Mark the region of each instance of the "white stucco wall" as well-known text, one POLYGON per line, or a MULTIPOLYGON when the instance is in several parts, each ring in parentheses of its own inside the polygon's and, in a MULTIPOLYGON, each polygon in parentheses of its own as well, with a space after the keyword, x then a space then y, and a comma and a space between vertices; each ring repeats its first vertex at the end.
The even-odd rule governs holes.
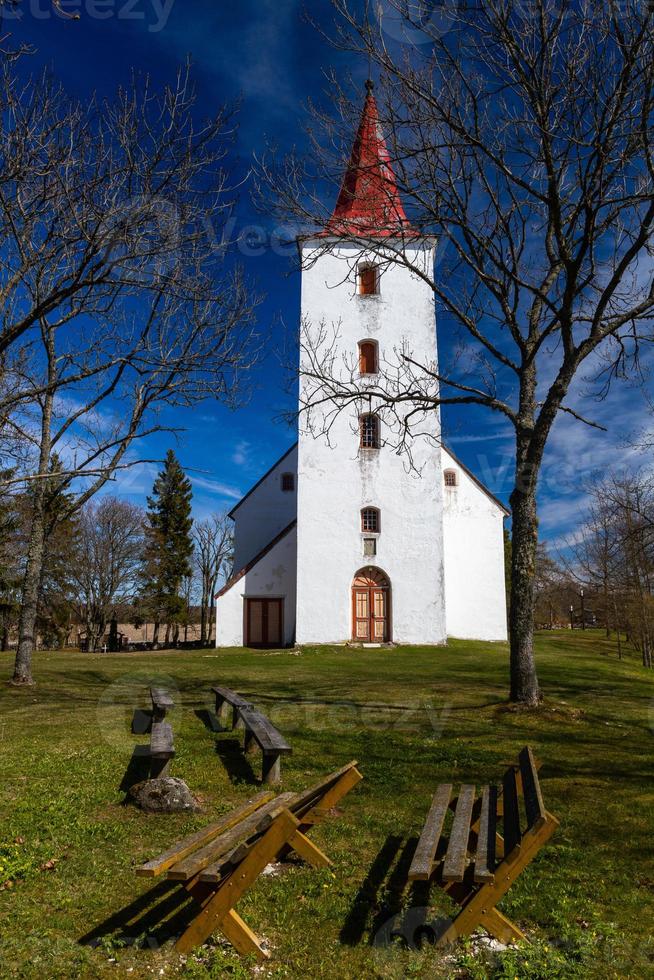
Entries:
MULTIPOLYGON (((352 637, 351 585, 357 570, 372 566, 384 571, 391 583, 391 640, 400 643, 438 644, 445 641, 442 520, 442 481, 439 452, 429 440, 421 437, 412 447, 419 474, 407 468, 407 460, 387 445, 378 450, 359 450, 358 414, 368 409, 364 400, 360 407, 352 405, 332 422, 328 441, 320 433, 320 412, 300 419, 298 463, 298 554, 297 643, 344 642, 352 637), (364 558, 359 511, 368 504, 381 510, 381 527, 375 559, 364 558)), ((302 280, 302 329, 317 336, 321 323, 327 334, 338 333, 335 371, 351 376, 357 361, 358 342, 369 338, 378 341, 380 362, 398 363, 398 350, 403 344, 420 362, 437 365, 433 293, 417 274, 396 264, 383 269, 380 296, 356 295, 354 267, 361 256, 358 248, 341 244, 305 265, 302 280)), ((411 248, 411 260, 428 268, 434 263, 431 244, 411 248)), ((438 436, 439 414, 432 411, 422 428, 438 436)), ((392 435, 382 422, 382 440, 392 435)), ((314 246, 309 243, 304 248, 305 261, 314 246)), ((304 387, 313 383, 303 378, 304 387)))
POLYGON ((297 497, 297 448, 295 445, 287 455, 280 460, 246 498, 231 511, 234 522, 234 562, 233 567, 236 573, 246 565, 282 531, 296 517, 297 497), (295 475, 295 489, 291 492, 281 490, 281 474, 291 472, 295 475))
POLYGON ((297 546, 297 535, 295 526, 258 562, 222 596, 216 600, 216 647, 242 647, 244 640, 244 601, 245 597, 284 598, 283 613, 283 629, 285 646, 294 642, 295 628, 295 605, 297 546))
POLYGON ((495 641, 507 640, 503 534, 503 511, 470 477, 443 446, 443 470, 452 468, 457 474, 458 485, 454 488, 444 487, 444 561, 447 635, 454 637, 495 641))

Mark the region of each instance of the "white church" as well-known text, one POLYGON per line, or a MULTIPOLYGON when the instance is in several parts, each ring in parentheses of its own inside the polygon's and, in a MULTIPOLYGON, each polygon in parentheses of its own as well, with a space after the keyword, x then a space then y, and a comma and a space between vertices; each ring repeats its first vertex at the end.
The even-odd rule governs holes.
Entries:
MULTIPOLYGON (((444 644, 448 636, 495 641, 507 639, 504 573, 503 522, 509 512, 440 441, 440 414, 432 409, 412 446, 413 465, 385 438, 383 417, 365 393, 379 382, 380 369, 400 347, 421 365, 437 365, 434 293, 416 270, 433 270, 435 240, 412 234, 397 189, 370 82, 362 118, 334 213, 324 230, 300 243, 302 263, 301 316, 303 325, 338 324, 333 364, 353 365, 362 397, 330 416, 328 439, 315 414, 330 408, 314 406, 311 426, 301 412, 298 440, 234 507, 234 573, 216 597, 216 646, 221 647, 276 647, 295 644, 444 644), (407 264, 391 260, 401 249, 407 264)), ((300 356, 301 405, 311 401, 306 344, 300 356)))

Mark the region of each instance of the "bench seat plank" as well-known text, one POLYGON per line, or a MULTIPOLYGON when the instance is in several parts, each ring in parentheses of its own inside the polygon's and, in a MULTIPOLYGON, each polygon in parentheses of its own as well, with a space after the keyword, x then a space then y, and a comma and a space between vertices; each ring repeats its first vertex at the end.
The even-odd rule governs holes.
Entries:
POLYGON ((519 754, 519 761, 522 780, 522 788, 527 819, 527 824, 529 829, 544 822, 546 813, 537 772, 536 764, 530 747, 526 746, 519 754))
POLYGON ((475 796, 475 785, 465 784, 461 786, 451 830, 442 873, 443 881, 461 882, 464 876, 472 813, 475 796))
POLYGON ((251 733, 264 754, 272 754, 291 753, 292 749, 278 730, 272 724, 266 716, 254 710, 243 710, 240 715, 247 731, 251 733))
POLYGON ((493 785, 483 787, 476 856, 474 868, 474 881, 480 883, 494 880, 496 841, 497 795, 497 787, 493 785))
POLYGON ((168 758, 173 758, 175 754, 173 740, 173 731, 171 726, 168 722, 162 721, 154 721, 152 725, 150 744, 150 757, 163 759, 168 758))
POLYGON ((163 712, 174 708, 174 700, 166 689, 158 687, 150 687, 150 695, 153 707, 156 710, 163 712))
POLYGON ((136 869, 136 875, 144 877, 156 877, 193 852, 233 826, 271 800, 273 796, 272 792, 266 791, 258 794, 251 800, 229 812, 221 819, 184 838, 157 857, 152 859, 136 869))
POLYGON ((332 787, 349 772, 357 767, 358 763, 355 758, 351 762, 322 779, 302 792, 297 794, 293 802, 288 809, 297 816, 304 817, 309 811, 314 809, 332 787))
POLYGON ((518 799, 517 774, 515 768, 511 767, 505 773, 503 779, 503 817, 504 839, 504 852, 507 857, 521 845, 521 832, 518 799))
POLYGON ((432 874, 434 859, 440 839, 452 791, 452 784, 440 784, 437 788, 416 849, 408 874, 409 880, 429 880, 432 874))
POLYGON ((215 838, 185 858, 175 864, 168 870, 167 877, 172 880, 179 881, 187 881, 195 876, 222 856, 230 852, 239 844, 258 833, 264 819, 270 812, 277 812, 280 808, 280 797, 275 797, 248 815, 215 838))
POLYGON ((237 707, 250 708, 252 707, 252 703, 240 695, 229 688, 218 686, 214 686, 210 689, 218 699, 231 705, 237 707))

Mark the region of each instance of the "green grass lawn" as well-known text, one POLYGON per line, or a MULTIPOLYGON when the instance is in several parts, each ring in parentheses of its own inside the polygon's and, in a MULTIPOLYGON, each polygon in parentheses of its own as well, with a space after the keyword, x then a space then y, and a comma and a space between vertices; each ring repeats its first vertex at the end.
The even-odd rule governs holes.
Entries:
MULTIPOLYGON (((155 884, 135 877, 134 868, 187 833, 250 797, 256 780, 231 733, 213 736, 195 712, 211 706, 210 683, 223 683, 252 698, 290 740, 294 754, 281 762, 285 789, 299 789, 356 757, 365 780, 343 801, 341 817, 315 828, 313 837, 334 860, 333 870, 316 872, 297 865, 259 881, 238 907, 244 919, 271 945, 272 959, 256 975, 280 977, 654 977, 654 785, 652 780, 653 692, 651 676, 633 658, 619 662, 599 632, 539 635, 537 661, 546 701, 536 713, 507 708, 507 652, 504 646, 457 641, 442 649, 353 650, 341 648, 308 648, 300 652, 207 651, 109 655, 43 653, 36 656, 34 689, 0 688, 0 977, 189 977, 252 976, 253 964, 239 959, 219 937, 187 959, 179 958, 152 915, 130 928, 118 913, 155 884), (373 939, 394 914, 413 902, 403 878, 436 782, 494 780, 527 742, 542 760, 541 782, 547 807, 561 819, 561 828, 500 905, 531 937, 533 944, 491 958, 462 944, 447 951, 380 946, 373 939), (123 803, 122 781, 135 744, 148 741, 129 734, 134 707, 147 707, 147 684, 155 678, 173 689, 177 705, 171 716, 177 753, 170 774, 182 777, 205 806, 198 816, 148 816, 123 803), (79 943, 91 931, 101 939, 94 947, 79 943)), ((446 898, 434 887, 431 901, 436 912, 447 912, 446 898)), ((10 677, 11 660, 0 654, 1 676, 10 677)))

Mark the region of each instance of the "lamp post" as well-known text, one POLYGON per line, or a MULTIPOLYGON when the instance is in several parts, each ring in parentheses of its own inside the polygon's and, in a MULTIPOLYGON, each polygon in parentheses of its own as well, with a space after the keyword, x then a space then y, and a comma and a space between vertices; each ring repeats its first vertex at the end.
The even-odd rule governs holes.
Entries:
POLYGON ((582 626, 582 630, 585 630, 585 619, 584 596, 584 588, 580 589, 581 611, 582 626))

